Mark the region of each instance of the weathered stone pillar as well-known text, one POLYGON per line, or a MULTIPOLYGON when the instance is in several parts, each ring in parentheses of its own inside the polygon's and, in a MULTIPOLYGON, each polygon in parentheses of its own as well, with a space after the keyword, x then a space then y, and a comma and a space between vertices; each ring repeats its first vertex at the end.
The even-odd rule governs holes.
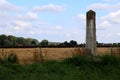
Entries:
POLYGON ((96 21, 95 17, 96 15, 94 11, 90 10, 89 10, 86 15, 86 54, 90 56, 96 56, 96 21))

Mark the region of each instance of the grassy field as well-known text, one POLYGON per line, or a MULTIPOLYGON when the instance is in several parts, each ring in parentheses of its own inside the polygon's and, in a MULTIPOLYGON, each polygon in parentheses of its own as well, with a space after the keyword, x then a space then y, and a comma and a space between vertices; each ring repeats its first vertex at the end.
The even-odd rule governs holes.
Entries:
POLYGON ((53 60, 51 61, 40 63, 34 63, 25 65, 15 64, 17 63, 12 63, 7 60, 8 61, 0 61, 0 80, 119 80, 120 78, 120 59, 119 59, 114 56, 110 56, 106 55, 107 56, 99 57, 94 60, 92 58, 88 57, 80 56, 78 57, 68 58, 64 60, 60 61, 53 60))
MULTIPOLYGON (((81 47, 79 48, 0 48, 0 58, 4 58, 3 57, 10 54, 11 53, 17 54, 16 55, 18 59, 18 62, 21 64, 28 64, 33 62, 36 61, 40 62, 42 60, 46 60, 44 61, 49 60, 62 60, 66 58, 71 57, 75 55, 84 55, 85 53, 85 49, 81 47)), ((98 55, 102 55, 107 53, 109 54, 114 53, 115 55, 119 55, 120 57, 120 47, 119 49, 115 48, 111 49, 110 47, 99 47, 101 48, 97 48, 97 53, 98 55)))

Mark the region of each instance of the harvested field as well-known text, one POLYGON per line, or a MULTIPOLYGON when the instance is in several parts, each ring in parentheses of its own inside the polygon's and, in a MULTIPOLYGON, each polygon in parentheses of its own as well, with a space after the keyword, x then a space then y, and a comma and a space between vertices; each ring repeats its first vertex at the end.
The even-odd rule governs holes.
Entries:
MULTIPOLYGON (((70 57, 77 55, 84 55, 85 53, 85 49, 83 48, 1 48, 0 51, 0 57, 3 58, 6 56, 7 56, 12 53, 15 54, 16 54, 16 55, 18 59, 18 63, 22 64, 26 64, 34 62, 39 62, 49 60, 60 60, 70 57)), ((120 48, 113 48, 105 47, 103 48, 102 46, 101 48, 97 48, 97 54, 99 55, 108 54, 112 54, 114 53, 116 55, 120 55, 120 48)))

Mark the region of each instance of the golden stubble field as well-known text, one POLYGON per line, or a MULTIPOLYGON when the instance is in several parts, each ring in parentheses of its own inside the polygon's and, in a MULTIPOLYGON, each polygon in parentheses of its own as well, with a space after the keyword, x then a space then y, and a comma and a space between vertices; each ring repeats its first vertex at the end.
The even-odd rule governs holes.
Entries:
MULTIPOLYGON (((85 53, 85 49, 83 48, 0 48, 0 57, 3 58, 5 57, 3 56, 6 56, 12 53, 15 54, 16 54, 18 61, 18 63, 23 64, 28 64, 34 62, 39 62, 49 60, 60 60, 70 57, 77 55, 84 55, 85 53)), ((108 48, 106 47, 104 48, 100 47, 102 48, 97 48, 97 55, 109 54, 113 54, 113 53, 117 55, 120 55, 120 48, 108 48)))

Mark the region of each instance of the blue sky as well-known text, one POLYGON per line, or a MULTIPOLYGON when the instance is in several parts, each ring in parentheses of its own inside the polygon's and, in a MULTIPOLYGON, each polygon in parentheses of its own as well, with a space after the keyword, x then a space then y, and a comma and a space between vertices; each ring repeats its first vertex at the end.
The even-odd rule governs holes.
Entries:
POLYGON ((46 39, 50 41, 58 42, 62 42, 66 41, 75 40, 79 43, 83 43, 85 42, 86 24, 86 12, 91 9, 95 11, 96 13, 96 17, 97 37, 97 41, 100 42, 107 43, 116 42, 120 42, 120 1, 118 0, 0 0, 0 34, 12 35, 20 37, 25 37, 25 38, 29 37, 38 39, 40 41, 44 39, 46 39))

